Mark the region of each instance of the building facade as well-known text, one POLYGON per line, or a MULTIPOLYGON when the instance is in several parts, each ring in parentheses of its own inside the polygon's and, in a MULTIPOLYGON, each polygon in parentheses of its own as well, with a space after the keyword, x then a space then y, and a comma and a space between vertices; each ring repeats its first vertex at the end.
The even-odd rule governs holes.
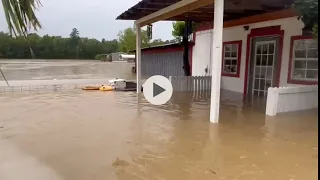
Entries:
MULTIPOLYGON (((222 73, 221 88, 223 89, 248 94, 254 94, 260 96, 265 96, 269 87, 289 86, 318 84, 318 42, 310 36, 302 35, 303 22, 299 21, 296 16, 288 15, 288 17, 272 16, 258 15, 255 23, 237 25, 223 28, 223 35, 222 73)), ((193 48, 192 59, 192 75, 197 76, 211 75, 211 64, 212 56, 211 49, 213 28, 212 30, 212 24, 205 24, 203 23, 195 33, 195 44, 193 48)))

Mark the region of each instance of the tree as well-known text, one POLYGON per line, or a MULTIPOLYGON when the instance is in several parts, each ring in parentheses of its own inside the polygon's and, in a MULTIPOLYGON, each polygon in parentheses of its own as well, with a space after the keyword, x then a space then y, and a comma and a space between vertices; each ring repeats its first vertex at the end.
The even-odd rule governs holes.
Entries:
POLYGON ((71 33, 70 34, 70 45, 75 49, 76 59, 78 59, 79 53, 79 44, 81 41, 80 42, 79 31, 78 32, 77 28, 73 28, 71 33))
POLYGON ((3 8, 9 31, 9 35, 0 31, 0 58, 32 58, 35 51, 38 58, 72 58, 74 57, 72 45, 75 45, 76 53, 76 57, 89 59, 90 58, 94 58, 95 53, 109 53, 118 51, 119 45, 117 40, 107 41, 100 42, 100 41, 94 39, 82 38, 79 37, 79 32, 75 27, 72 31, 69 38, 63 38, 59 36, 50 36, 48 35, 41 37, 36 34, 28 34, 32 27, 36 31, 41 28, 41 24, 35 14, 35 10, 41 6, 40 0, 2 0, 3 8), (15 38, 11 37, 15 34, 15 38))
POLYGON ((293 7, 297 9, 300 13, 302 15, 297 18, 300 19, 304 22, 305 26, 304 30, 312 30, 314 38, 318 38, 318 0, 297 0, 293 3, 293 7))
POLYGON ((166 44, 166 42, 165 42, 160 39, 154 39, 153 41, 149 43, 149 46, 157 46, 166 44))
MULTIPOLYGON (((182 40, 185 29, 185 22, 183 21, 177 21, 172 23, 173 27, 172 34, 175 38, 177 42, 181 42, 182 40)), ((189 34, 193 32, 194 32, 194 31, 196 27, 196 25, 193 21, 191 24, 191 28, 189 34)))
POLYGON ((136 34, 133 28, 128 28, 124 30, 119 32, 118 34, 119 40, 119 45, 120 51, 125 52, 127 52, 131 50, 134 50, 136 46, 136 34))
MULTIPOLYGON (((128 51, 136 49, 136 30, 133 28, 129 27, 124 30, 119 32, 118 35, 119 41, 119 45, 120 51, 124 52, 128 52, 128 51)), ((145 30, 141 30, 141 33, 142 47, 147 47, 149 43, 150 40, 147 35, 147 31, 145 30)))
MULTIPOLYGON (((34 33, 28 35, 29 43, 25 40, 24 36, 13 37, 9 34, 0 32, 0 58, 4 58, 15 59, 13 58, 27 59, 32 58, 32 54, 30 52, 30 46, 31 46, 35 56, 35 58, 46 59, 75 59, 75 47, 71 45, 72 39, 70 38, 64 38, 59 36, 55 36, 45 35, 41 37, 34 33)), ((77 58, 82 59, 92 59, 98 54, 106 54, 118 51, 118 41, 114 40, 101 42, 95 39, 85 38, 78 37, 79 44, 78 47, 78 53, 77 58)))
POLYGON ((165 43, 166 44, 178 43, 179 41, 177 39, 173 39, 171 40, 166 40, 165 43))
POLYGON ((185 26, 185 22, 183 21, 177 21, 172 23, 173 27, 172 34, 175 39, 179 42, 183 41, 182 40, 182 39, 184 32, 185 26))
POLYGON ((176 38, 178 42, 183 42, 183 67, 185 76, 190 76, 190 72, 189 55, 189 47, 188 36, 192 33, 195 28, 195 24, 189 21, 185 22, 179 21, 173 23, 173 28, 172 35, 176 38), (185 28, 187 25, 187 27, 188 33, 185 28))
POLYGON ((14 34, 15 36, 19 35, 24 37, 25 38, 27 37, 28 33, 28 31, 30 27, 36 30, 41 27, 41 25, 34 12, 39 6, 41 6, 40 0, 2 0, 2 3, 10 35, 14 34))
POLYGON ((70 34, 70 38, 73 39, 78 40, 79 36, 79 30, 78 32, 77 28, 73 28, 71 33, 70 34))

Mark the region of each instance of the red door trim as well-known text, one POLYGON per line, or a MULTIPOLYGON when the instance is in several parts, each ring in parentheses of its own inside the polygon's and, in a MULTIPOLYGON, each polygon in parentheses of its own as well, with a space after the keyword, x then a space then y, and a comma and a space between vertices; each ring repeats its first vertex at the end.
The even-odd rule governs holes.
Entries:
POLYGON ((247 94, 248 86, 248 76, 249 66, 251 47, 251 42, 252 38, 259 37, 276 35, 280 37, 279 48, 278 61, 279 59, 279 65, 277 69, 277 76, 276 83, 277 87, 279 87, 280 81, 280 77, 282 57, 283 43, 284 34, 284 30, 281 30, 281 26, 279 25, 277 26, 272 26, 260 28, 252 29, 251 30, 250 34, 248 34, 247 39, 246 58, 245 71, 244 88, 243 93, 244 91, 244 98, 247 94))

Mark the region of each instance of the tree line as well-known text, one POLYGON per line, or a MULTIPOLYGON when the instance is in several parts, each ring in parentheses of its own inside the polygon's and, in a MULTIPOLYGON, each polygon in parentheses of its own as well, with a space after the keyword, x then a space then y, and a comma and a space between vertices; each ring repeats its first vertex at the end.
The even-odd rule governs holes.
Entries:
POLYGON ((22 36, 12 37, 9 33, 0 32, 0 58, 21 59, 28 59, 32 58, 41 59, 93 59, 96 54, 104 53, 108 53, 118 51, 119 47, 118 40, 114 39, 114 40, 107 41, 103 39, 100 41, 96 39, 83 37, 79 37, 79 32, 75 27, 68 38, 63 37, 59 36, 52 36, 48 35, 40 36, 35 33, 29 34, 26 39, 22 36))
MULTIPOLYGON (((90 59, 94 59, 99 54, 108 54, 114 52, 128 52, 135 49, 136 43, 135 33, 136 33, 134 28, 130 27, 118 33, 118 39, 108 40, 102 39, 101 41, 93 38, 81 37, 79 32, 75 27, 72 30, 69 37, 53 36, 48 35, 40 36, 35 33, 28 34, 28 36, 12 36, 8 33, 0 32, 0 58, 17 59, 90 59)), ((142 30, 142 48, 178 42, 176 39, 164 41, 160 39, 153 39, 155 40, 148 39, 147 32, 142 30)))

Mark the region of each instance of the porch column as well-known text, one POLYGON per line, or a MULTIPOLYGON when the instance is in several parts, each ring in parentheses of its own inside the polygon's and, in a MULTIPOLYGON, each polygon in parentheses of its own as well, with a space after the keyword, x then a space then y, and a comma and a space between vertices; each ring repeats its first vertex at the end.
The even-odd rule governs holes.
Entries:
POLYGON ((141 79, 141 28, 140 24, 136 23, 135 22, 136 36, 136 74, 137 88, 137 92, 138 94, 141 93, 141 86, 142 88, 141 79))
POLYGON ((212 82, 211 95, 210 116, 210 122, 214 123, 218 123, 219 117, 220 95, 221 72, 222 55, 223 41, 222 37, 223 35, 223 24, 224 4, 224 0, 215 0, 214 3, 214 23, 212 47, 212 69, 211 67, 212 73, 212 82))

